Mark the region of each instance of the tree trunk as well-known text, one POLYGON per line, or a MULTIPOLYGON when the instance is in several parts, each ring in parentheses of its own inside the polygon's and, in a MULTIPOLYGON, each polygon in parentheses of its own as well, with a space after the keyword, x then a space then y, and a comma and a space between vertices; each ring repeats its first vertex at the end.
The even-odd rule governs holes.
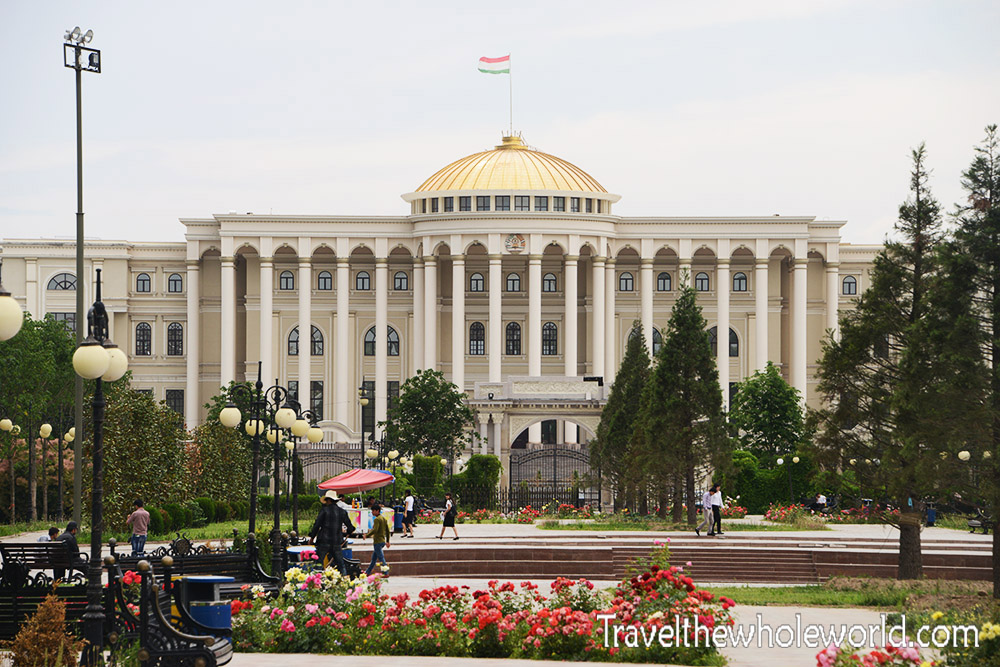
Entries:
POLYGON ((665 488, 659 488, 657 494, 658 509, 657 514, 660 519, 666 519, 667 515, 667 507, 669 503, 669 496, 665 488))
POLYGON ((11 444, 12 450, 11 455, 8 461, 10 468, 10 523, 12 524, 16 523, 15 501, 16 487, 16 476, 14 468, 13 440, 11 444))
POLYGON ((687 510, 686 508, 687 521, 690 526, 696 526, 697 522, 695 502, 695 472, 693 460, 689 460, 686 472, 686 486, 687 510))
POLYGON ((28 446, 28 469, 27 473, 28 479, 29 511, 29 521, 37 521, 37 483, 36 440, 33 436, 32 426, 29 423, 27 436, 28 446))
POLYGON ((900 534, 899 542, 898 573, 897 578, 901 580, 921 578, 923 574, 921 546, 920 525, 922 512, 912 510, 901 513, 899 526, 900 534))
POLYGON ((679 473, 675 473, 673 477, 673 505, 671 515, 674 523, 681 523, 683 519, 682 509, 683 503, 683 481, 682 477, 679 473))
POLYGON ((641 490, 639 509, 639 513, 643 516, 647 516, 649 514, 648 501, 648 487, 643 486, 641 490))

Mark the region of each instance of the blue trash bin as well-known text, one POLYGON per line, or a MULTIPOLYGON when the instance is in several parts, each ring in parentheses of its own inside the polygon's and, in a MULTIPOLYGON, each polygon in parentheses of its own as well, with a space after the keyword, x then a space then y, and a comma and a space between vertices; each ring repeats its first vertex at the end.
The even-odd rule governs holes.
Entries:
POLYGON ((393 531, 396 533, 402 532, 403 528, 403 521, 405 509, 403 505, 394 505, 393 531))
POLYGON ((936 509, 932 507, 928 507, 926 511, 926 525, 929 527, 934 527, 936 520, 936 509))

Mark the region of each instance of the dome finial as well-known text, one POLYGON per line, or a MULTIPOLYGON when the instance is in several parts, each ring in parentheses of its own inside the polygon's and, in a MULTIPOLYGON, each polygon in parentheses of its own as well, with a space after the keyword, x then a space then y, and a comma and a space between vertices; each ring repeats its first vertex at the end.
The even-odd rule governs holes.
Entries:
POLYGON ((502 135, 502 144, 495 147, 498 149, 525 149, 527 148, 519 132, 516 134, 502 135))

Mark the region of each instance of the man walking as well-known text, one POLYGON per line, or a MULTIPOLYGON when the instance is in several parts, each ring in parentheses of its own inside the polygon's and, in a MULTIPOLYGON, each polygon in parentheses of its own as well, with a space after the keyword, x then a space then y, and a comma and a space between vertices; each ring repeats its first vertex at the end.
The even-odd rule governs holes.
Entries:
POLYGON ((321 500, 322 506, 309 534, 316 547, 317 558, 323 568, 329 566, 332 561, 343 576, 348 575, 342 552, 342 547, 345 535, 352 535, 355 531, 355 527, 349 518, 346 511, 339 507, 337 503, 339 499, 336 491, 328 490, 321 500))
POLYGON ((723 504, 721 490, 721 486, 716 483, 711 501, 714 526, 714 534, 719 535, 723 534, 721 527, 721 509, 723 504))
POLYGON ((714 536, 714 521, 712 507, 712 495, 717 486, 713 486, 703 494, 702 505, 703 521, 695 529, 696 535, 700 536, 700 532, 705 526, 709 528, 708 536, 714 536))
POLYGON ((413 527, 415 520, 415 501, 412 490, 408 491, 404 501, 404 515, 403 522, 404 534, 402 537, 414 538, 413 527))
POLYGON ((147 539, 148 527, 150 520, 150 515, 148 511, 144 509, 142 500, 137 498, 134 502, 135 510, 126 518, 126 524, 131 526, 132 532, 130 539, 133 551, 131 555, 136 556, 144 554, 144 547, 147 539))
POLYGON ((389 543, 391 531, 388 524, 387 518, 382 514, 380 505, 376 503, 372 507, 372 511, 374 515, 373 528, 362 536, 365 538, 371 537, 373 541, 373 553, 370 565, 365 572, 366 576, 371 574, 377 562, 381 562, 385 569, 389 568, 384 556, 383 549, 389 547, 389 543))

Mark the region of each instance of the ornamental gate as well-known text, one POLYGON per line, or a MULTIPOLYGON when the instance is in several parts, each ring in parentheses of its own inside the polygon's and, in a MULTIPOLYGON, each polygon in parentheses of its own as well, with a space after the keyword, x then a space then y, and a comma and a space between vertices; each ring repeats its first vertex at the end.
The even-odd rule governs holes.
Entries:
POLYGON ((590 467, 589 455, 586 451, 551 444, 543 448, 524 451, 511 451, 509 470, 509 502, 514 509, 529 505, 538 508, 552 501, 578 506, 589 504, 601 506, 601 474, 590 467))
POLYGON ((307 488, 311 488, 311 481, 319 483, 349 470, 362 467, 364 454, 362 450, 346 450, 342 451, 313 451, 299 452, 298 456, 307 488))

